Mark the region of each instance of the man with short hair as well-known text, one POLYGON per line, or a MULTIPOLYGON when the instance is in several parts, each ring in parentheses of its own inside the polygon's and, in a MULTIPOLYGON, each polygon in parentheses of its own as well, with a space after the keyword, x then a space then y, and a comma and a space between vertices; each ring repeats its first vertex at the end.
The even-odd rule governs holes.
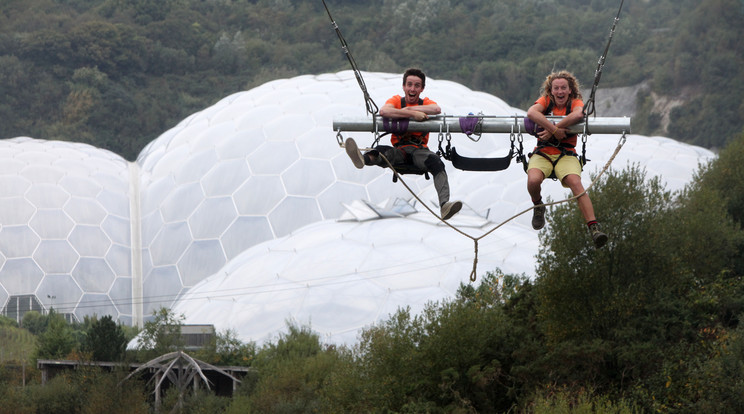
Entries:
MULTIPOLYGON (((392 147, 382 145, 364 154, 360 152, 356 143, 352 138, 346 139, 345 148, 347 153, 356 167, 361 169, 366 165, 376 165, 386 168, 387 164, 380 154, 384 155, 392 165, 411 164, 423 171, 428 171, 433 175, 434 185, 437 192, 443 221, 457 214, 463 205, 460 201, 449 202, 450 195, 448 179, 444 164, 438 156, 427 147, 429 134, 425 132, 392 133, 391 138, 392 147)), ((387 100, 378 113, 382 116, 388 118, 407 118, 417 121, 425 121, 429 115, 436 115, 442 112, 437 103, 427 97, 422 98, 421 94, 425 88, 426 76, 420 69, 410 68, 403 74, 403 88, 404 96, 396 95, 387 100)))

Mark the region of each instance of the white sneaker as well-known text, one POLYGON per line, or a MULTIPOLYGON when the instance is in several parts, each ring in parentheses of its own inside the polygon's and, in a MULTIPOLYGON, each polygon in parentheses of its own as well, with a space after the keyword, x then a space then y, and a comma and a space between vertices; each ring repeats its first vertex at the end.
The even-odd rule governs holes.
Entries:
POLYGON ((345 142, 345 149, 347 154, 351 159, 354 165, 358 169, 362 169, 364 166, 364 159, 362 153, 360 152, 356 143, 352 138, 348 138, 345 142))
POLYGON ((447 220, 449 219, 459 212, 462 207, 462 203, 459 201, 452 202, 448 202, 444 203, 441 207, 441 214, 442 220, 447 220))

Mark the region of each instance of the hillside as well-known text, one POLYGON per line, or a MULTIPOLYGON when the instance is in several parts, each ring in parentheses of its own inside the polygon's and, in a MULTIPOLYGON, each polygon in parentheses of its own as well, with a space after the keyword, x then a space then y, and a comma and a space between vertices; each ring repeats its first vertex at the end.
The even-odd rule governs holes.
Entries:
MULTIPOLYGON (((245 0, 223 1, 177 0, 13 0, 0 3, 0 90, 5 98, 0 104, 0 137, 28 136, 91 143, 133 160, 144 146, 179 121, 226 96, 273 80, 297 75, 334 72, 350 68, 322 3, 299 0, 245 0)), ((498 96, 514 106, 527 107, 534 98, 545 75, 551 70, 566 68, 577 74, 585 87, 590 89, 600 53, 604 50, 620 2, 613 0, 472 0, 462 2, 418 0, 327 1, 331 11, 361 70, 398 73, 410 65, 422 66, 433 78, 451 80, 498 96), (571 28, 552 22, 571 22, 571 28)), ((744 55, 742 48, 744 8, 738 0, 660 0, 625 2, 601 79, 600 90, 612 91, 612 111, 634 107, 633 132, 664 135, 711 148, 722 146, 743 130, 739 98, 744 92, 744 55), (647 84, 636 94, 614 88, 635 88, 647 84)))

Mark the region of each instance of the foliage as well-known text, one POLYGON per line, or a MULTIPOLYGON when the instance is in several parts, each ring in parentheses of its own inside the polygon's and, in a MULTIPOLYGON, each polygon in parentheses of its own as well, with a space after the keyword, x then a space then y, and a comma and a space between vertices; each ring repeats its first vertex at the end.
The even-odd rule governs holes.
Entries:
POLYGON ((21 326, 27 330, 34 335, 38 335, 42 333, 46 330, 49 319, 47 315, 43 315, 37 311, 32 310, 25 313, 21 321, 21 326))
MULTIPOLYGON (((147 143, 189 115, 230 94, 281 77, 350 69, 321 3, 292 0, 257 1, 141 0, 33 0, 3 2, 0 6, 0 90, 4 98, 0 105, 0 137, 28 136, 90 143, 133 160, 147 143)), ((411 65, 421 66, 434 78, 449 79, 496 95, 515 106, 525 108, 531 103, 541 79, 552 69, 571 69, 588 87, 593 79, 597 60, 604 48, 618 5, 616 1, 555 0, 443 1, 415 0, 399 1, 367 1, 328 2, 334 16, 362 70, 398 72, 411 65), (553 21, 570 21, 570 26, 545 24, 546 15, 553 21)), ((638 85, 646 80, 658 95, 686 102, 672 112, 668 133, 678 139, 710 147, 723 147, 742 127, 740 97, 744 91, 744 54, 738 40, 744 36, 743 9, 737 0, 662 0, 625 4, 604 69, 601 87, 638 85)), ((634 132, 649 134, 657 132, 660 112, 641 103, 634 122, 634 132)))
POLYGON ((268 413, 297 412, 320 412, 318 390, 322 388, 327 376, 336 360, 334 352, 323 352, 318 335, 312 332, 306 327, 300 327, 290 324, 288 326, 289 332, 280 336, 276 343, 269 343, 257 355, 253 365, 256 369, 256 377, 246 379, 245 387, 250 396, 250 406, 255 412, 268 413))
POLYGON ((552 381, 568 386, 591 387, 602 393, 625 396, 633 395, 650 409, 650 400, 669 408, 683 403, 688 396, 668 390, 667 381, 684 381, 692 368, 707 358, 711 341, 709 333, 737 326, 744 290, 744 282, 734 271, 743 240, 741 232, 729 216, 722 198, 714 192, 699 189, 674 196, 662 188, 656 179, 646 179, 643 172, 632 166, 620 173, 611 172, 594 187, 592 198, 612 241, 604 250, 597 251, 588 245, 582 222, 574 205, 562 205, 552 210, 553 225, 538 260, 540 315, 550 348, 542 363, 555 367, 559 360, 568 363, 553 371, 552 381))
POLYGON ((96 368, 87 368, 83 367, 79 370, 66 372, 52 378, 45 384, 32 384, 24 388, 16 387, 7 387, 4 391, 0 391, 0 399, 3 403, 0 407, 0 413, 72 413, 91 414, 95 413, 128 414, 146 413, 150 412, 146 400, 143 384, 134 381, 117 384, 122 377, 116 373, 106 373, 96 368))
POLYGON ((35 359, 62 359, 68 356, 78 346, 73 329, 66 321, 63 316, 51 309, 48 315, 48 324, 46 330, 38 336, 38 344, 35 355, 35 359))
POLYGON ((87 330, 85 338, 81 348, 85 352, 90 352, 94 361, 120 361, 123 359, 127 341, 125 335, 121 326, 116 324, 110 315, 106 315, 100 319, 95 318, 92 322, 87 330))
POLYGON ((218 332, 212 341, 206 345, 203 349, 197 350, 194 356, 199 359, 209 363, 217 365, 236 366, 250 366, 254 359, 257 351, 255 343, 244 343, 237 337, 237 333, 233 330, 229 329, 223 332, 218 332))
POLYGON ((36 345, 36 339, 31 333, 12 324, 4 325, 0 322, 0 342, 2 345, 2 349, 0 352, 0 363, 7 361, 20 361, 26 358, 30 358, 33 349, 36 345))
POLYGON ((181 334, 182 321, 186 316, 174 314, 172 310, 168 308, 161 307, 153 312, 152 319, 144 323, 143 329, 140 333, 137 348, 142 355, 142 359, 147 360, 154 358, 163 354, 183 349, 184 345, 184 340, 181 334))
POLYGON ((531 406, 529 412, 535 414, 634 414, 640 412, 640 407, 626 401, 615 402, 602 395, 597 396, 582 390, 575 393, 562 389, 560 389, 544 395, 537 396, 531 406))

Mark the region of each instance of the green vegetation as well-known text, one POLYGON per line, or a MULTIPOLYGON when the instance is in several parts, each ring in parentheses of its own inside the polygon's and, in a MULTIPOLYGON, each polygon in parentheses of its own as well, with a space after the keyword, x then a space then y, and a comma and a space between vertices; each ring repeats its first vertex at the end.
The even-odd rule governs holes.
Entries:
POLYGON ((15 321, 0 315, 0 343, 2 346, 0 349, 0 363, 9 362, 18 362, 30 357, 32 352, 36 345, 36 338, 28 330, 19 328, 15 321))
MULTIPOLYGON (((739 173, 744 155, 744 133, 724 149, 713 163, 701 167, 689 188, 673 194, 635 165, 605 174, 593 188, 592 198, 612 239, 602 251, 593 249, 576 207, 568 202, 552 208, 550 228, 544 229, 536 279, 493 272, 473 284, 463 284, 454 298, 430 305, 418 316, 403 308, 381 322, 362 331, 356 344, 345 346, 325 345, 311 328, 291 325, 278 339, 260 346, 240 342, 233 332, 221 333, 205 348, 192 355, 211 364, 252 366, 233 398, 217 396, 200 389, 185 398, 183 412, 248 413, 375 412, 416 413, 626 413, 649 412, 680 413, 737 413, 744 404, 744 305, 744 235, 742 231, 744 174, 739 173)), ((44 386, 38 385, 39 373, 32 369, 22 378, 16 365, 7 361, 0 369, 0 407, 12 407, 18 412, 121 412, 122 405, 134 412, 147 412, 151 404, 145 384, 134 382, 117 385, 126 373, 115 371, 108 374, 91 369, 65 373, 44 386)), ((34 334, 36 355, 88 360, 96 340, 107 341, 111 350, 121 344, 122 332, 105 317, 70 326, 57 315, 28 314, 22 329, 1 318, 2 333, 35 330, 34 334)), ((142 349, 117 355, 122 359, 143 361, 159 352, 169 352, 184 346, 176 337, 182 318, 162 308, 143 331, 142 349)), ((162 412, 169 412, 179 401, 171 390, 162 397, 162 412)))
MULTIPOLYGON (((277 78, 350 69, 321 2, 300 0, 11 0, 0 3, 0 109, 0 137, 24 136, 91 143, 133 160, 149 142, 187 116, 231 94, 277 78)), ((493 94, 518 107, 529 107, 545 74, 554 69, 568 68, 577 74, 585 86, 590 86, 619 4, 617 0, 482 0, 454 1, 406 0, 331 1, 327 2, 362 70, 398 72, 411 65, 421 65, 433 78, 450 80, 493 94)), ((650 135, 659 133, 706 147, 722 147, 743 128, 741 97, 744 93, 744 52, 740 39, 744 38, 744 8, 739 0, 660 0, 625 3, 602 77, 602 87, 632 86, 647 81, 652 88, 639 99, 639 111, 634 117, 634 132, 650 135), (661 98, 682 102, 672 112, 668 127, 661 122, 663 113, 653 105, 661 98)))

